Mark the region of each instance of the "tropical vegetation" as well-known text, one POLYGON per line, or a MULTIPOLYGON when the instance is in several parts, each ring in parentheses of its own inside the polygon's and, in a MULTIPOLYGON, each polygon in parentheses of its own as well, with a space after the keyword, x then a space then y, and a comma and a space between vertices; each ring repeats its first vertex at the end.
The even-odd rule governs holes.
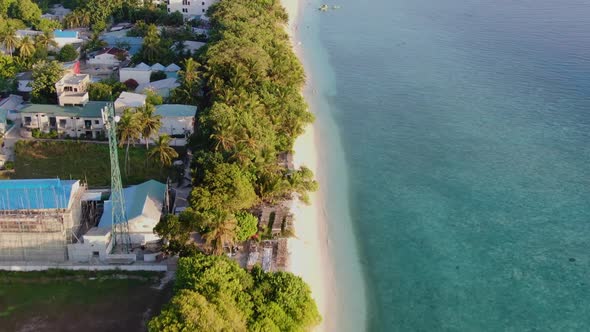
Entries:
POLYGON ((152 319, 147 326, 149 331, 177 332, 182 331, 301 331, 308 330, 319 323, 321 319, 309 288, 301 278, 285 272, 266 273, 256 266, 251 272, 244 271, 234 262, 225 257, 198 255, 179 259, 175 285, 176 294, 160 314, 152 319))
POLYGON ((195 151, 193 189, 190 199, 190 207, 179 220, 187 225, 180 228, 163 227, 164 235, 173 238, 178 237, 170 232, 188 229, 201 232, 213 252, 219 254, 238 239, 236 216, 263 202, 273 203, 291 198, 294 192, 305 201, 307 191, 318 189, 312 172, 305 168, 290 170, 279 164, 278 153, 291 150, 295 139, 313 119, 300 93, 305 79, 303 68, 293 52, 284 28, 288 16, 278 0, 222 0, 210 9, 211 28, 211 40, 197 60, 190 58, 184 62, 184 69, 179 72, 180 85, 171 95, 171 100, 188 102, 200 106, 195 133, 190 140, 191 149, 195 151))

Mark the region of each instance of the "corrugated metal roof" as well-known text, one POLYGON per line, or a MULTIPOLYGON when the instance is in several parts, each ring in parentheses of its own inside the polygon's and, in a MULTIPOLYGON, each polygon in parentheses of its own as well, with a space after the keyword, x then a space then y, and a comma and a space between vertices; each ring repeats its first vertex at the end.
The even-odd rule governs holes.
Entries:
POLYGON ((192 105, 172 104, 164 104, 156 106, 156 114, 165 117, 188 117, 196 115, 197 107, 192 105))
POLYGON ((43 113, 52 115, 63 116, 71 116, 95 118, 101 118, 102 116, 101 110, 106 106, 108 102, 98 101, 90 101, 85 105, 81 107, 77 106, 70 106, 62 107, 57 105, 41 104, 32 104, 25 107, 18 112, 20 113, 43 113))
MULTIPOLYGON (((124 189, 123 192, 126 208, 126 212, 128 220, 131 220, 142 215, 144 212, 144 208, 147 202, 148 198, 163 203, 165 198, 166 185, 154 180, 150 180, 141 184, 129 187, 124 189)), ((110 199, 104 203, 104 212, 100 220, 98 227, 101 228, 108 228, 112 227, 112 205, 110 199)))
POLYGON ((5 211, 9 210, 38 209, 53 209, 57 208, 64 209, 68 208, 73 185, 79 181, 77 180, 41 179, 31 179, 29 180, 6 180, 0 181, 0 209, 5 211))

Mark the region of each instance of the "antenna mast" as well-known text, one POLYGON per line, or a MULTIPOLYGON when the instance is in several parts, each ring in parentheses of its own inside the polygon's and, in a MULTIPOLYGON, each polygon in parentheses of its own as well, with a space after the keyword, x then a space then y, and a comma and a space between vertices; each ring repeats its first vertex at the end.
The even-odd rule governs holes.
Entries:
POLYGON ((123 253, 129 253, 131 249, 131 242, 129 232, 128 220, 126 214, 119 163, 117 142, 116 125, 119 119, 115 114, 114 105, 110 101, 103 110, 102 114, 104 123, 107 130, 110 152, 111 176, 111 197, 110 197, 112 208, 112 240, 113 242, 112 251, 120 250, 123 253))

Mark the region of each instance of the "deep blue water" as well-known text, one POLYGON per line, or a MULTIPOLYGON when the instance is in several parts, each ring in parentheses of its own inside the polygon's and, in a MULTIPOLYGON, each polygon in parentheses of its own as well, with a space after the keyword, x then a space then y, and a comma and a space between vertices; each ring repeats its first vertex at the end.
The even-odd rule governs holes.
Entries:
MULTIPOLYGON (((310 64, 317 92, 315 103, 326 106, 316 110, 320 129, 328 122, 335 123, 335 140, 342 146, 342 163, 326 160, 328 170, 344 168, 347 179, 348 206, 328 201, 328 210, 342 209, 349 214, 358 246, 367 292, 368 331, 590 331, 590 2, 579 0, 325 0, 329 4, 341 5, 340 9, 321 14, 315 10, 321 1, 307 2, 300 34, 307 54, 322 53, 310 64)), ((355 314, 345 313, 341 324, 348 327, 355 314)), ((353 295, 342 295, 346 301, 353 302, 353 295)), ((340 194, 329 187, 327 194, 340 194)), ((340 220, 331 220, 332 230, 340 220)), ((331 158, 327 139, 327 158, 331 158)), ((333 177, 328 184, 340 182, 333 177)))

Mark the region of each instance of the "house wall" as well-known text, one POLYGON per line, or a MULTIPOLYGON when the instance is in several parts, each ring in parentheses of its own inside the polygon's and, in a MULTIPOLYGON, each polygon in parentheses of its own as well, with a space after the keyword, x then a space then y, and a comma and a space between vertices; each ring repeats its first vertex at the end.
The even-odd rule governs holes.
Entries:
POLYGON ((159 131, 159 134, 175 135, 184 133, 185 130, 188 130, 189 134, 192 134, 194 126, 194 117, 161 117, 162 124, 159 131))
POLYGON ((68 44, 78 43, 82 43, 85 42, 81 39, 77 38, 54 38, 54 39, 60 49, 61 48, 68 44))
POLYGON ((21 120, 24 127, 31 129, 37 128, 44 132, 48 133, 53 129, 62 135, 68 135, 71 137, 80 137, 90 132, 93 138, 98 138, 101 134, 105 132, 104 123, 102 117, 98 118, 83 117, 55 116, 42 113, 21 113, 21 120), (50 118, 56 117, 56 126, 54 127, 50 126, 50 118), (28 117, 32 118, 30 124, 27 124, 26 119, 28 117), (86 121, 90 121, 90 126, 86 125, 86 121))
POLYGON ((89 102, 89 95, 88 93, 84 93, 70 94, 64 93, 60 95, 58 95, 59 106, 63 106, 70 105, 72 106, 77 105, 83 105, 89 102))
POLYGON ((167 7, 168 8, 168 12, 172 13, 176 11, 181 12, 185 18, 188 18, 197 15, 202 15, 206 13, 209 7, 213 4, 217 2, 217 0, 202 0, 198 1, 192 0, 169 0, 167 7))
POLYGON ((150 83, 150 80, 151 70, 146 71, 136 70, 128 70, 127 68, 123 68, 119 70, 119 78, 120 82, 124 82, 130 79, 134 79, 138 84, 145 84, 150 83))

